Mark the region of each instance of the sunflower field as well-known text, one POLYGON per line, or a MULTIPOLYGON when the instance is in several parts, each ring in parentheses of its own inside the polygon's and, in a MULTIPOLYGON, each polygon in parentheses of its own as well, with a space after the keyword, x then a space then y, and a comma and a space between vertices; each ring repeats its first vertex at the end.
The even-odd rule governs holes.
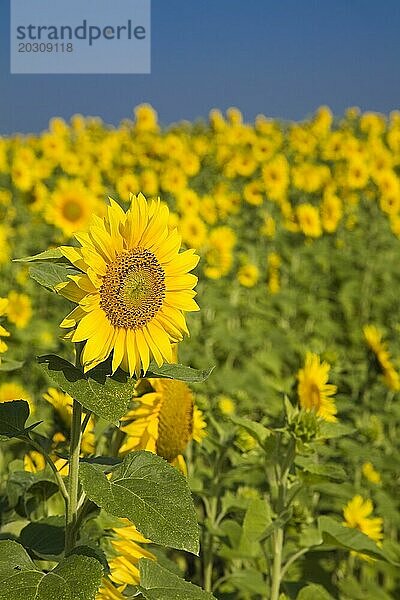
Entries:
POLYGON ((208 121, 184 122, 162 129, 152 106, 142 104, 116 129, 93 117, 53 118, 43 134, 0 137, 0 600, 124 600, 131 597, 152 600, 397 600, 400 594, 400 303, 400 112, 387 116, 351 108, 339 119, 325 106, 304 122, 286 123, 259 115, 253 123, 245 123, 239 109, 211 110, 208 121))

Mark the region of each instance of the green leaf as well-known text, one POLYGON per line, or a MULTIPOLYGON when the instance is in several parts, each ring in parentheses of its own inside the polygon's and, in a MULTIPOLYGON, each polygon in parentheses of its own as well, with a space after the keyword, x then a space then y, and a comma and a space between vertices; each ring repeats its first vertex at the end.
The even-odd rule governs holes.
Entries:
POLYGON ((269 538, 276 529, 283 527, 289 521, 292 516, 293 510, 291 506, 280 513, 264 531, 260 537, 260 541, 264 541, 269 538))
POLYGON ((315 475, 323 476, 329 478, 338 480, 342 480, 346 479, 346 473, 341 465, 329 464, 319 464, 315 463, 313 458, 309 457, 299 456, 295 460, 295 464, 302 469, 302 470, 315 475))
POLYGON ((2 358, 0 362, 0 371, 6 372, 16 370, 22 367, 24 363, 21 361, 11 360, 6 358, 2 358))
POLYGON ((128 454, 121 465, 114 467, 110 481, 96 466, 86 463, 80 463, 80 477, 83 489, 93 502, 114 516, 128 518, 144 536, 159 544, 185 550, 197 554, 199 549, 197 518, 188 486, 186 480, 180 472, 158 456, 146 451, 139 451, 128 454))
POLYGON ((238 548, 233 548, 230 558, 239 557, 246 558, 259 556, 261 551, 259 543, 266 529, 272 523, 271 512, 271 508, 265 499, 257 498, 251 501, 246 511, 243 522, 241 536, 238 548))
POLYGON ((103 369, 93 369, 85 375, 82 371, 67 361, 55 355, 45 355, 37 358, 41 367, 52 382, 81 403, 86 409, 114 424, 118 424, 119 420, 126 412, 130 401, 134 394, 135 382, 120 370, 113 376, 108 375, 103 369))
POLYGON ((271 431, 266 427, 260 423, 251 420, 246 418, 238 417, 233 415, 229 417, 234 423, 242 427, 253 437, 257 440, 261 447, 263 447, 266 441, 271 435, 271 431))
POLYGON ((154 377, 157 378, 166 378, 178 380, 190 383, 202 383, 208 378, 214 369, 214 367, 204 370, 199 370, 180 364, 165 364, 160 368, 153 361, 149 366, 149 368, 146 374, 146 378, 154 377))
POLYGON ((212 594, 204 591, 199 587, 180 578, 155 562, 151 560, 143 558, 139 560, 140 580, 140 585, 138 589, 147 600, 216 600, 212 594))
POLYGON ((328 593, 326 589, 320 585, 316 584, 310 584, 303 588, 297 596, 296 600, 334 600, 332 596, 328 593))
POLYGON ((362 532, 354 528, 346 527, 328 516, 321 516, 318 520, 319 525, 325 544, 336 547, 343 548, 365 554, 395 564, 375 543, 375 542, 362 532))
POLYGON ((29 416, 29 403, 23 400, 13 400, 15 401, 0 403, 0 441, 4 441, 14 437, 19 437, 31 429, 24 427, 29 416))
POLYGON ((53 248, 40 253, 35 255, 14 259, 13 262, 33 262, 46 260, 50 260, 56 262, 60 261, 63 262, 68 262, 64 256, 59 248, 53 248))
POLYGON ((327 439, 332 439, 345 436, 350 435, 356 431, 353 427, 339 423, 323 422, 319 426, 318 438, 327 439))
POLYGON ((53 571, 46 573, 39 571, 29 557, 23 547, 13 541, 4 540, 0 542, 0 600, 94 600, 101 581, 102 570, 99 562, 94 559, 83 556, 71 556, 61 562, 53 571))
POLYGON ((22 529, 20 536, 20 540, 24 547, 32 551, 37 555, 41 557, 56 557, 62 554, 64 550, 65 536, 65 528, 64 530, 65 520, 63 517, 52 516, 41 520, 32 522, 22 529))
POLYGON ((71 275, 75 275, 80 273, 80 271, 66 264, 38 262, 29 268, 29 273, 32 279, 44 287, 56 292, 57 292, 56 286, 69 281, 68 276, 71 275))
POLYGON ((87 556, 97 560, 101 565, 103 569, 104 574, 110 573, 110 569, 105 553, 99 547, 84 545, 83 544, 77 546, 73 549, 69 555, 87 556))
POLYGON ((227 581, 241 591, 247 592, 256 595, 264 596, 266 589, 266 583, 261 572, 259 570, 248 568, 250 569, 241 569, 227 576, 227 581))

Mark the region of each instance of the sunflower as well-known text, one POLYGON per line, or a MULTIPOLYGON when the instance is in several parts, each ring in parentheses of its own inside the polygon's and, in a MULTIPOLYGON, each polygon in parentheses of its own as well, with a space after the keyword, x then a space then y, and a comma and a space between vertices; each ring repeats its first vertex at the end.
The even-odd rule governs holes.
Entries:
POLYGON ((61 229, 64 234, 69 237, 75 232, 86 227, 93 213, 98 208, 98 202, 96 198, 85 186, 80 180, 60 179, 51 197, 51 201, 45 215, 48 222, 61 229))
POLYGON ((387 386, 387 387, 393 391, 400 391, 400 377, 393 364, 390 355, 387 345, 387 342, 382 341, 382 333, 375 325, 366 325, 363 329, 364 337, 367 344, 370 349, 376 357, 383 377, 384 382, 387 386))
POLYGON ((86 341, 81 357, 85 372, 107 359, 113 351, 112 368, 114 372, 120 366, 131 375, 140 376, 141 367, 145 373, 153 356, 158 365, 172 361, 171 345, 182 340, 183 334, 188 332, 183 312, 200 310, 193 298, 196 294, 193 290, 198 278, 188 272, 197 265, 199 258, 192 249, 179 253, 181 239, 176 229, 169 231, 168 225, 169 209, 158 201, 147 202, 143 195, 132 196, 130 209, 126 212, 111 198, 107 216, 102 219, 94 216, 88 231, 74 235, 82 247, 62 247, 61 251, 81 272, 58 286, 59 293, 79 305, 61 322, 61 327, 67 328, 76 327, 72 334, 68 334, 73 342, 86 341))
MULTIPOLYGON (((43 398, 50 404, 51 404, 61 421, 62 427, 66 432, 69 432, 71 423, 73 400, 71 396, 53 387, 49 387, 46 393, 43 394, 43 398)), ((88 423, 82 437, 81 449, 83 454, 91 454, 95 451, 94 421, 92 417, 88 423)), ((62 442, 66 441, 64 436, 58 440, 62 442)))
POLYGON ((29 404, 31 411, 34 409, 33 401, 31 395, 23 386, 16 382, 8 381, 0 385, 0 403, 6 402, 10 402, 16 400, 25 400, 29 404))
POLYGON ((364 462, 362 466, 362 473, 365 478, 371 483, 377 485, 381 483, 381 476, 379 472, 375 469, 372 463, 368 461, 369 462, 364 462))
POLYGON ((337 410, 333 398, 330 398, 337 392, 337 386, 327 383, 330 369, 330 365, 325 361, 321 363, 318 355, 308 352, 306 358, 304 367, 298 371, 298 386, 297 390, 301 407, 307 411, 314 411, 318 417, 331 422, 335 422, 337 410))
POLYGON ((319 213, 315 207, 308 203, 303 203, 297 207, 296 212, 297 220, 300 228, 302 232, 305 236, 316 238, 320 237, 322 235, 322 231, 319 213))
POLYGON ((141 544, 146 544, 150 542, 138 532, 135 527, 131 525, 127 525, 128 521, 121 519, 121 527, 115 527, 112 531, 111 546, 115 554, 109 561, 110 571, 109 578, 103 578, 102 585, 96 597, 96 600, 117 600, 127 598, 122 593, 128 585, 137 585, 140 581, 140 576, 138 566, 139 558, 147 558, 155 561, 155 556, 150 552, 142 547, 141 544))
POLYGON ((145 391, 137 400, 138 405, 130 411, 123 419, 123 424, 121 428, 127 435, 121 450, 121 455, 133 450, 144 449, 158 454, 185 472, 186 468, 182 454, 191 439, 200 442, 205 435, 205 430, 206 425, 201 412, 195 405, 192 393, 187 384, 181 381, 166 379, 151 378, 137 382, 138 393, 145 391))
MULTIPOLYGON (((6 343, 2 340, 3 337, 7 337, 11 334, 1 325, 0 326, 0 354, 6 352, 7 348, 8 348, 6 343)), ((1 317, 6 314, 8 305, 8 299, 6 298, 0 298, 0 317, 1 317)), ((0 358, 0 364, 1 362, 1 356, 0 358)))
POLYGON ((32 315, 32 306, 30 298, 25 294, 14 291, 10 291, 8 295, 7 317, 10 322, 16 325, 17 329, 24 329, 28 324, 32 315))
POLYGON ((379 545, 383 538, 383 534, 382 530, 383 524, 383 519, 379 517, 372 517, 370 516, 373 511, 373 505, 370 499, 363 499, 361 495, 356 495, 348 503, 343 510, 345 521, 344 526, 357 529, 369 537, 379 545))

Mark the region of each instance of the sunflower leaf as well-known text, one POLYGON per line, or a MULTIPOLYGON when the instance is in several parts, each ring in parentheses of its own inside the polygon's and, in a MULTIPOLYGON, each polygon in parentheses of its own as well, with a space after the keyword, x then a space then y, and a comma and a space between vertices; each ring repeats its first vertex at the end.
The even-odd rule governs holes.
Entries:
POLYGON ((0 364, 0 371, 12 371, 21 368, 24 363, 22 361, 10 360, 6 358, 2 358, 0 364))
POLYGON ((57 293, 56 286, 59 284, 67 282, 69 275, 75 275, 80 273, 80 271, 66 264, 62 264, 50 262, 39 262, 29 268, 29 273, 32 279, 44 287, 57 293))
POLYGON ((81 462, 79 471, 82 486, 89 499, 114 516, 129 519, 144 536, 159 544, 185 550, 197 554, 199 549, 199 536, 195 509, 186 480, 180 472, 158 456, 146 451, 136 451, 127 455, 122 464, 114 468, 110 480, 94 465, 81 462))
POLYGON ((320 516, 318 521, 325 545, 347 549, 362 553, 389 562, 393 564, 397 564, 388 557, 383 550, 378 547, 375 542, 362 532, 354 528, 346 527, 340 523, 329 517, 325 516, 320 516))
POLYGON ((160 367, 157 366, 156 363, 152 362, 146 374, 146 378, 166 378, 178 380, 190 383, 202 383, 208 378, 214 369, 214 366, 204 370, 199 370, 180 364, 165 364, 160 367))
POLYGON ((126 413, 128 405, 134 393, 135 381, 120 372, 114 376, 110 376, 102 371, 92 370, 85 375, 82 371, 67 361, 55 355, 45 355, 37 358, 42 369, 55 384, 78 401, 88 410, 114 424, 118 424, 120 418, 126 413))
POLYGON ((152 560, 142 558, 139 560, 140 580, 140 585, 138 588, 146 600, 215 600, 215 597, 210 593, 203 590, 199 587, 188 582, 171 572, 152 560))
POLYGON ((13 400, 15 401, 0 403, 0 441, 5 441, 11 438, 19 437, 24 435, 39 423, 27 428, 25 425, 29 415, 29 404, 23 400, 13 400))
POLYGON ((69 263, 68 261, 64 256, 59 248, 53 248, 37 254, 35 255, 18 258, 13 260, 13 262, 34 262, 48 260, 55 262, 69 263))
POLYGON ((14 541, 2 540, 0 544, 0 600, 55 600, 94 600, 101 581, 102 569, 100 564, 97 560, 84 556, 71 556, 63 560, 54 570, 47 573, 39 571, 28 555, 23 547, 14 541))

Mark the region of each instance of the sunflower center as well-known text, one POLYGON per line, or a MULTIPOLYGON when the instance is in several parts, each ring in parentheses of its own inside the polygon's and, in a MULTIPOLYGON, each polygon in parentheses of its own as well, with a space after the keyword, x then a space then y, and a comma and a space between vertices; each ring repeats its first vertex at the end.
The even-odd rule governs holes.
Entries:
POLYGON ((153 319, 162 306, 165 295, 165 273, 153 253, 141 247, 119 254, 113 262, 109 264, 100 289, 100 306, 104 311, 112 325, 129 329, 137 329, 142 328, 153 319))
POLYGON ((168 380, 163 385, 163 400, 159 415, 158 434, 156 445, 156 453, 169 461, 171 461, 184 452, 188 443, 192 436, 193 424, 193 398, 191 392, 185 383, 180 381, 172 381, 168 380))
POLYGON ((318 386, 314 383, 313 382, 310 386, 310 402, 311 408, 313 408, 317 410, 318 411, 320 407, 321 403, 321 399, 320 390, 318 386))
POLYGON ((63 216, 69 221, 74 222, 79 220, 82 215, 82 208, 80 204, 76 201, 70 198, 64 205, 62 209, 63 216))

